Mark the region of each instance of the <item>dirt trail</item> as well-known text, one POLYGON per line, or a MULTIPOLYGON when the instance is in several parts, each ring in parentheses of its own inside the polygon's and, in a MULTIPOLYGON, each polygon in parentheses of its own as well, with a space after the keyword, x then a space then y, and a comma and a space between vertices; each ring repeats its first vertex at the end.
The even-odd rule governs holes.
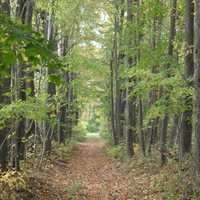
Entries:
POLYGON ((109 161, 102 151, 102 147, 104 143, 104 139, 100 138, 87 138, 86 141, 82 142, 78 147, 73 153, 69 160, 67 164, 63 163, 64 167, 60 168, 60 173, 57 174, 54 181, 57 186, 57 195, 61 199, 67 200, 68 199, 73 199, 102 200, 110 199, 114 200, 116 199, 120 200, 149 199, 144 197, 147 195, 143 193, 146 186, 146 181, 143 177, 139 178, 135 172, 134 174, 134 169, 124 169, 121 162, 109 161), (140 183, 139 185, 137 184, 138 178, 140 183))

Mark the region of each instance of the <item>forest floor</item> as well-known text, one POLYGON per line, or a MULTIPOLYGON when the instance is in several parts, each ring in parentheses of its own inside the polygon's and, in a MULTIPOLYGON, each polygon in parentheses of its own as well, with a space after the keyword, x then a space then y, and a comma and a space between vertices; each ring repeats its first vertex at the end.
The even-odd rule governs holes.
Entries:
MULTIPOLYGON (((45 161, 43 169, 39 171, 37 170, 29 169, 29 171, 33 175, 26 180, 26 190, 18 191, 19 195, 15 194, 8 199, 24 199, 26 200, 30 199, 41 200, 45 199, 50 200, 50 199, 57 200, 85 200, 134 200, 153 199, 157 200, 162 199, 177 199, 175 198, 166 197, 165 190, 161 187, 153 187, 152 184, 156 178, 162 174, 159 170, 159 167, 148 167, 148 163, 144 167, 142 163, 138 164, 130 164, 135 161, 127 162, 110 159, 103 151, 103 147, 105 140, 99 137, 88 137, 85 141, 81 142, 72 152, 70 156, 55 157, 54 159, 45 161), (21 192, 26 193, 26 197, 20 196, 21 192)), ((181 188, 180 190, 175 192, 182 194, 181 188)), ((192 198, 179 198, 182 199, 194 199, 192 198)))
MULTIPOLYGON (((136 173, 134 169, 126 169, 122 166, 122 162, 116 161, 116 162, 109 160, 103 152, 102 147, 105 141, 101 138, 88 138, 78 146, 78 148, 73 151, 73 154, 64 168, 65 172, 57 176, 56 181, 57 186, 57 190, 62 189, 58 194, 60 195, 60 199, 79 199, 96 200, 117 199, 121 200, 130 199, 144 199, 150 195, 148 191, 148 179, 140 174, 136 173), (138 179, 140 179, 140 184, 138 184, 138 179)), ((55 179, 51 181, 55 181, 55 179)))
POLYGON ((83 199, 90 200, 117 200, 152 199, 159 199, 158 191, 153 191, 149 188, 150 180, 150 175, 141 168, 133 168, 123 162, 124 161, 110 160, 103 151, 103 147, 105 140, 99 137, 88 137, 85 141, 80 143, 77 148, 74 149, 71 156, 65 160, 64 158, 53 161, 51 166, 47 165, 46 173, 41 174, 43 181, 50 184, 51 190, 54 192, 53 197, 49 198, 47 194, 43 194, 43 199, 53 199, 66 200, 75 199, 79 200, 83 199))

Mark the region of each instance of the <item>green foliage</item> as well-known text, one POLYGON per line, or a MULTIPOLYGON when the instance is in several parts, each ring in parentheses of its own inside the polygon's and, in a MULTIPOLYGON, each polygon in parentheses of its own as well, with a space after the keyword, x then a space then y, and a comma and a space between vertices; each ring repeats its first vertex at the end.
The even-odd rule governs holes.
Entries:
POLYGON ((83 194, 81 191, 81 190, 83 187, 84 186, 78 183, 73 183, 75 184, 72 184, 68 190, 68 193, 72 196, 82 196, 83 194))
MULTIPOLYGON (((18 66, 16 61, 30 63, 34 66, 38 66, 44 63, 48 67, 55 72, 62 67, 58 58, 54 52, 52 44, 45 45, 44 39, 42 39, 42 35, 32 29, 31 27, 22 25, 20 22, 13 21, 5 15, 0 11, 1 16, 0 21, 0 25, 1 29, 0 34, 0 47, 1 45, 0 53, 1 57, 0 70, 1 74, 9 75, 7 69, 11 67, 17 68, 18 66)), ((53 81, 60 82, 54 78, 53 81)))
POLYGON ((1 130, 4 126, 4 121, 13 119, 17 121, 15 122, 19 122, 23 116, 23 118, 25 118, 32 119, 37 122, 39 123, 42 121, 46 121, 53 125, 58 122, 54 116, 48 116, 47 113, 52 111, 55 108, 47 104, 45 99, 47 98, 47 95, 44 94, 39 96, 41 97, 36 99, 35 98, 29 97, 27 101, 25 101, 17 100, 8 105, 3 106, 1 110, 0 108, 0 116, 1 114, 0 123, 0 128, 1 130))
POLYGON ((52 143, 53 149, 53 153, 54 151, 55 155, 62 156, 68 156, 77 145, 77 140, 73 139, 66 139, 66 140, 65 144, 61 143, 63 144, 59 144, 58 142, 53 141, 52 143))
POLYGON ((85 140, 85 139, 87 132, 86 128, 83 124, 79 123, 78 125, 73 127, 72 132, 72 138, 75 140, 80 142, 85 140))
POLYGON ((110 158, 120 160, 124 160, 126 154, 125 143, 126 142, 122 141, 117 145, 112 145, 111 147, 111 143, 113 142, 107 141, 107 143, 106 143, 104 148, 106 153, 110 158))
POLYGON ((87 133, 86 128, 81 124, 78 125, 73 127, 72 132, 72 137, 68 138, 65 140, 65 144, 59 144, 58 142, 54 141, 53 142, 53 148, 56 155, 64 156, 69 153, 71 153, 73 149, 77 146, 78 142, 84 141, 87 133))

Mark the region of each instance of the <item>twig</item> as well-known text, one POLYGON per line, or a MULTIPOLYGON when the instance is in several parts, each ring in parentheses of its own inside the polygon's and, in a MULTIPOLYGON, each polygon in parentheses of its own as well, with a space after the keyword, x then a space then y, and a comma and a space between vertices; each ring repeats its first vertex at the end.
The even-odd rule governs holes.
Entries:
POLYGON ((58 194, 56 191, 56 195, 58 196, 59 200, 62 200, 59 194, 61 193, 58 194))
POLYGON ((61 195, 69 191, 67 190, 65 190, 61 192, 57 195, 61 195))

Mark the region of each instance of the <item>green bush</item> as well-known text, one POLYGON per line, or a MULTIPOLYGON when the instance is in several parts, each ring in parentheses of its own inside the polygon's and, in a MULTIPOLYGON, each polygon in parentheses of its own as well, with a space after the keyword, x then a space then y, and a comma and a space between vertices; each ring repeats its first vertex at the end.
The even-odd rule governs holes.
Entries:
POLYGON ((79 124, 73 128, 72 131, 72 135, 73 139, 79 142, 84 141, 87 133, 87 131, 84 125, 80 124, 79 124))
POLYGON ((113 140, 107 140, 107 141, 104 148, 105 148, 106 154, 110 157, 114 159, 123 160, 125 157, 126 152, 125 148, 125 144, 124 141, 122 141, 118 144, 120 145, 114 145, 112 141, 113 140))

